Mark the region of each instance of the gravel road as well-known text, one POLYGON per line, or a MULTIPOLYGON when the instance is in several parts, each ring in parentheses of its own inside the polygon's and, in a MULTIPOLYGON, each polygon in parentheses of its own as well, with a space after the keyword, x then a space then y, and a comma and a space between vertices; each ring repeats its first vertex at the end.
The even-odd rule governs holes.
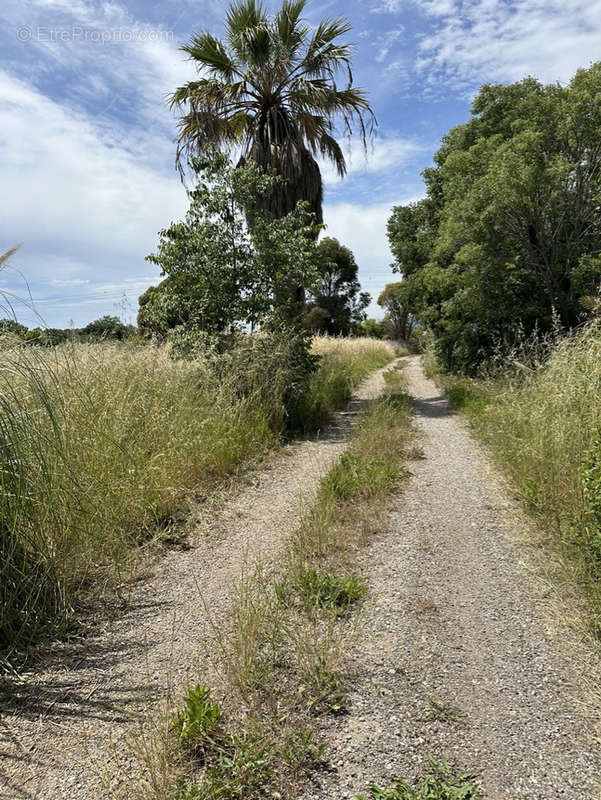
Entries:
POLYGON ((559 644, 548 639, 524 575, 517 567, 520 556, 509 535, 525 522, 480 448, 431 382, 424 378, 418 358, 407 361, 408 388, 415 400, 415 417, 422 434, 423 458, 410 463, 412 477, 391 515, 389 532, 373 540, 362 556, 362 568, 375 596, 366 613, 364 636, 351 661, 355 678, 349 699, 349 714, 326 724, 335 744, 330 754, 331 771, 320 772, 305 798, 336 800, 353 796, 373 781, 386 787, 394 774, 412 780, 424 772, 428 753, 478 773, 487 800, 591 800, 599 797, 598 779, 601 775, 598 742, 587 722, 577 714, 572 696, 579 693, 559 644))
POLYGON ((270 458, 265 468, 252 475, 250 484, 240 488, 223 507, 188 552, 169 552, 149 579, 140 584, 120 619, 108 625, 106 630, 79 645, 59 647, 55 661, 15 682, 0 721, 0 797, 4 800, 99 800, 112 796, 103 785, 99 766, 127 785, 127 776, 134 768, 123 741, 137 713, 147 704, 165 697, 171 686, 184 688, 197 674, 199 661, 211 637, 211 625, 227 618, 233 589, 242 571, 256 563, 272 563, 299 519, 302 506, 312 500, 320 480, 347 445, 351 427, 367 401, 382 393, 384 370, 379 370, 359 386, 347 408, 337 414, 320 436, 289 445, 270 458))

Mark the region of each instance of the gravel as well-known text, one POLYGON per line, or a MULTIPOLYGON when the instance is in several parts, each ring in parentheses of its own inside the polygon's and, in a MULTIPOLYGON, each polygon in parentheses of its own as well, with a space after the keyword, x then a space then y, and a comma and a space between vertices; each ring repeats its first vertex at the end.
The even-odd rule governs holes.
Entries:
POLYGON ((589 722, 578 714, 574 700, 583 692, 562 645, 546 636, 543 617, 518 562, 522 556, 515 542, 515 528, 527 524, 484 454, 430 380, 425 380, 417 357, 407 361, 408 388, 415 400, 415 414, 424 455, 410 464, 412 476, 391 514, 389 530, 375 537, 361 555, 361 567, 372 588, 372 602, 365 613, 361 643, 349 660, 354 677, 348 700, 348 715, 326 721, 323 731, 333 744, 329 752, 329 768, 317 774, 304 800, 352 798, 372 781, 386 787, 396 775, 412 781, 426 771, 428 755, 447 759, 463 770, 476 772, 487 800, 585 800, 599 797, 599 742, 589 722), (448 719, 432 719, 432 700, 442 705, 448 719))
POLYGON ((81 644, 58 646, 45 666, 16 680, 0 721, 0 798, 43 798, 47 800, 97 800, 114 797, 104 784, 105 774, 111 776, 114 787, 126 786, 135 767, 124 741, 144 708, 159 702, 175 687, 178 692, 197 680, 215 626, 226 620, 236 584, 242 572, 257 563, 273 563, 300 516, 301 509, 315 494, 321 477, 345 448, 353 422, 367 401, 382 392, 384 370, 378 370, 360 385, 346 409, 338 413, 320 435, 283 448, 223 505, 198 535, 191 550, 167 552, 152 575, 139 583, 121 616, 81 644))

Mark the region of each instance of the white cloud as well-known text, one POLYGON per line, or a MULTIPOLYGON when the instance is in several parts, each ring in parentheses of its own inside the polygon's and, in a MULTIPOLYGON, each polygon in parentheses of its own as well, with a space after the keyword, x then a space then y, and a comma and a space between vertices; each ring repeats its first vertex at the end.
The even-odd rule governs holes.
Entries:
POLYGON ((383 62, 387 57, 394 43, 398 41, 404 31, 404 26, 400 25, 395 27, 378 38, 375 45, 378 49, 375 59, 378 63, 383 62))
POLYGON ((418 0, 419 8, 429 15, 436 17, 448 16, 457 13, 457 6, 455 0, 418 0))
POLYGON ((131 153, 80 113, 61 106, 5 73, 0 73, 0 157, 4 177, 0 185, 0 206, 3 210, 0 226, 0 241, 7 247, 18 242, 24 243, 16 261, 31 283, 49 285, 53 281, 62 281, 65 293, 69 281, 81 297, 99 290, 115 293, 115 285, 125 288, 124 275, 137 280, 148 275, 149 268, 144 258, 156 245, 157 231, 174 219, 182 216, 187 206, 186 195, 175 174, 168 175, 143 164, 131 153))
MULTIPOLYGON (((347 176, 362 173, 374 173, 386 171, 405 166, 423 149, 414 141, 400 137, 389 136, 376 138, 368 147, 366 152, 358 138, 352 140, 350 147, 347 143, 342 143, 343 149, 347 163, 347 176)), ((323 161, 320 166, 325 184, 337 184, 340 180, 332 163, 323 161)))
POLYGON ((401 9, 402 5, 402 0, 383 0, 379 4, 371 8, 371 13, 378 14, 394 14, 398 13, 401 9))
POLYGON ((433 16, 438 16, 432 32, 422 37, 418 46, 417 70, 435 91, 450 88, 468 93, 484 81, 516 81, 530 73, 545 82, 567 81, 577 69, 600 57, 599 44, 601 37, 601 0, 521 0, 465 0, 461 4, 446 0, 418 0, 418 6, 433 16))
POLYGON ((404 204, 420 199, 418 195, 398 199, 393 202, 380 203, 368 205, 351 203, 325 204, 324 215, 327 228, 324 235, 333 237, 352 250, 359 266, 359 274, 362 288, 372 294, 372 303, 368 310, 369 316, 381 316, 381 309, 374 303, 379 293, 387 283, 398 279, 390 269, 392 258, 388 245, 386 230, 387 221, 390 216, 393 205, 404 204))
MULTIPOLYGON (((0 23, 14 38, 14 59, 5 63, 14 73, 0 72, 0 161, 3 177, 0 187, 0 243, 24 242, 13 263, 26 275, 41 312, 50 324, 64 325, 70 315, 79 323, 110 310, 126 291, 132 302, 152 280, 144 256, 156 247, 157 231, 184 214, 188 201, 174 169, 175 120, 166 107, 165 94, 195 75, 169 32, 134 18, 122 4, 108 0, 2 0, 0 23), (17 31, 25 23, 30 33, 28 42, 19 38, 17 31), (38 87, 52 85, 54 100, 38 87)), ((2 286, 26 296, 27 288, 14 269, 1 275, 2 286)), ((35 324, 35 316, 28 315, 27 321, 35 324)))

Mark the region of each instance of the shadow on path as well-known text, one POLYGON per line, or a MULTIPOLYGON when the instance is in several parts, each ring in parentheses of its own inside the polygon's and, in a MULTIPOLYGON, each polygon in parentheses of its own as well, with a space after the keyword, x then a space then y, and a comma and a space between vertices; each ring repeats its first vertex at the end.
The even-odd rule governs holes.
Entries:
POLYGON ((447 400, 444 396, 440 395, 426 398, 413 398, 413 403, 415 411, 417 415, 429 418, 440 418, 453 416, 454 412, 450 407, 447 400))

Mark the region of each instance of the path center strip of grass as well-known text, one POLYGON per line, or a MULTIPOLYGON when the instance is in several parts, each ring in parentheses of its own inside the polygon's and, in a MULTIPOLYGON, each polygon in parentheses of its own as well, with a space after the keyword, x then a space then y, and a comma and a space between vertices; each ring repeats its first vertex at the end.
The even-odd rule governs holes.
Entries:
POLYGON ((352 615, 369 590, 356 568, 356 553, 380 527, 391 497, 407 474, 404 463, 413 435, 410 400, 404 392, 399 370, 387 372, 385 396, 372 402, 353 433, 348 449, 321 482, 317 497, 290 538, 284 561, 271 571, 257 570, 239 582, 230 622, 225 630, 216 631, 214 659, 217 679, 205 680, 189 688, 177 710, 152 717, 131 743, 144 765, 144 778, 133 794, 130 786, 127 795, 157 800, 221 800, 294 797, 303 778, 324 760, 327 745, 318 734, 321 718, 344 711, 346 686, 345 657, 356 633, 352 615))

